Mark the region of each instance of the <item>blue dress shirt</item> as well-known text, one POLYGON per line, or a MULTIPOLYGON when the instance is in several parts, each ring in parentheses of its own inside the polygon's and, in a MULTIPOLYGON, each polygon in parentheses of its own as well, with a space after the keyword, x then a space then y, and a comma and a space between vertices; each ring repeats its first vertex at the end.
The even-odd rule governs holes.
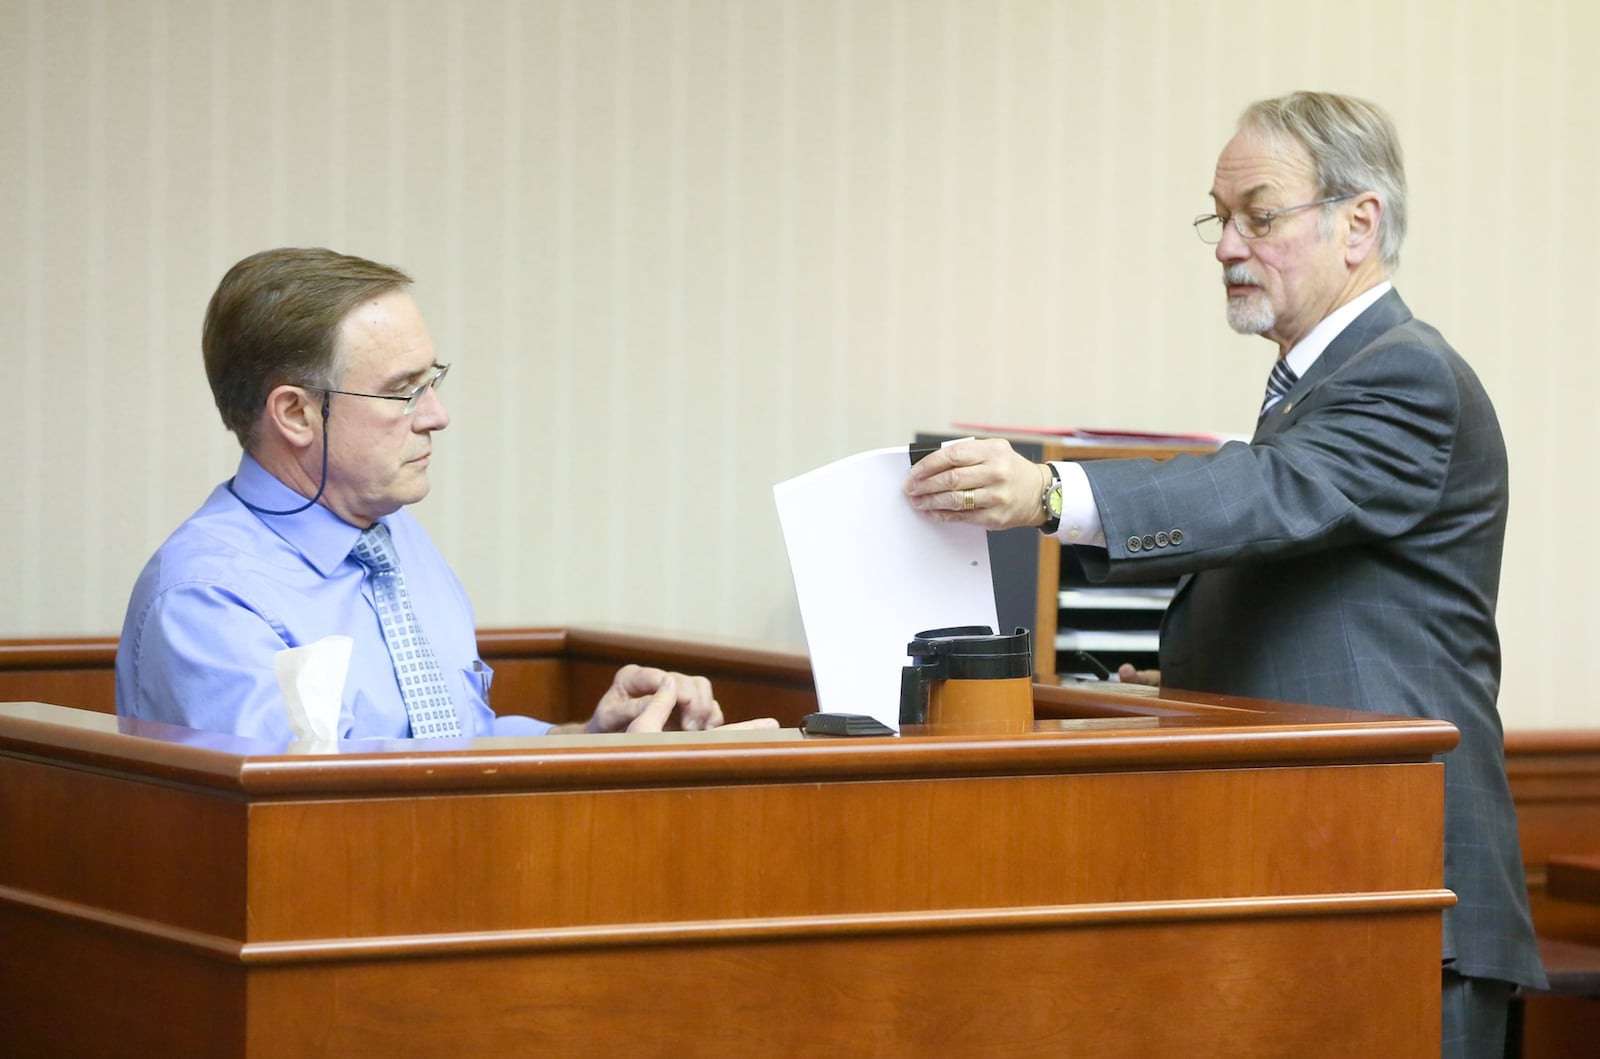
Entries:
MULTIPOLYGON (((361 532, 318 504, 294 515, 260 515, 247 509, 223 484, 159 548, 137 579, 127 610, 116 657, 116 708, 120 715, 282 742, 294 739, 275 669, 276 653, 336 634, 351 636, 353 646, 338 728, 342 739, 409 738, 410 725, 363 567, 349 554, 361 532)), ((403 509, 383 519, 396 546, 414 610, 435 653, 466 736, 543 734, 551 725, 525 717, 495 717, 487 702, 492 672, 478 656, 473 612, 465 591, 418 522, 403 509)), ((305 502, 245 453, 233 483, 235 492, 260 508, 289 510, 305 502)))

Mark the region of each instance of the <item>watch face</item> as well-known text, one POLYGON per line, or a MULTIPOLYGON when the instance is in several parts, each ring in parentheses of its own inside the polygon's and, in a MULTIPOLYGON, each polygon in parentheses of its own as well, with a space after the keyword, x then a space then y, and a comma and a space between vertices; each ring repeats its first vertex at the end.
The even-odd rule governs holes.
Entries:
POLYGON ((1055 518, 1059 518, 1062 512, 1062 488, 1058 482, 1049 490, 1047 504, 1050 515, 1055 518))

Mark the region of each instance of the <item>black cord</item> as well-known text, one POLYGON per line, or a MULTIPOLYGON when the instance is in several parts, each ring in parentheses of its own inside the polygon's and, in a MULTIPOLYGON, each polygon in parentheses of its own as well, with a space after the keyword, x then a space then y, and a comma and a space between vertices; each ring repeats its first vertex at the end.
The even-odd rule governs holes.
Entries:
POLYGON ((304 511, 315 505, 323 494, 327 481, 329 443, 328 438, 328 425, 331 397, 325 394, 322 409, 322 430, 323 434, 321 480, 316 494, 304 504, 296 508, 281 511, 262 508, 251 503, 238 494, 234 487, 235 479, 231 478, 227 484, 228 491, 245 507, 256 514, 276 516, 294 515, 304 511))

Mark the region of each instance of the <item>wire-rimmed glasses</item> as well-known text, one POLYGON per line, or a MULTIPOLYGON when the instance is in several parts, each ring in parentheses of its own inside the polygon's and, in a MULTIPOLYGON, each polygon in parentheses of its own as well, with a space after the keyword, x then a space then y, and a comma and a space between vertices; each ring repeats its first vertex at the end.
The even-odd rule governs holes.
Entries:
POLYGON ((1193 222, 1193 227, 1203 243, 1214 245, 1220 242, 1226 226, 1230 222, 1241 237, 1247 240, 1262 238, 1269 234, 1274 221, 1280 217, 1303 210, 1345 200, 1354 197, 1358 192, 1350 192, 1273 210, 1256 212, 1245 211, 1225 216, 1213 213, 1197 216, 1193 222))
POLYGON ((450 364, 435 364, 422 382, 408 392, 401 394, 381 394, 347 391, 324 387, 306 387, 328 394, 336 394, 394 401, 404 401, 403 414, 409 417, 428 391, 437 389, 449 371, 450 364))

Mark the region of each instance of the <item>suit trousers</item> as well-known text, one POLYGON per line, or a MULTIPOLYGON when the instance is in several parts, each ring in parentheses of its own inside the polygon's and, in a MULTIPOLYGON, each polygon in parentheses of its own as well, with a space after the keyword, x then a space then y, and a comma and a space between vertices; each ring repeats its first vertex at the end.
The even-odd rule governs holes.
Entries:
POLYGON ((1507 1023, 1512 984, 1494 979, 1465 977, 1447 968, 1442 971, 1442 1018, 1441 1059, 1502 1059, 1505 1054, 1507 1023))

